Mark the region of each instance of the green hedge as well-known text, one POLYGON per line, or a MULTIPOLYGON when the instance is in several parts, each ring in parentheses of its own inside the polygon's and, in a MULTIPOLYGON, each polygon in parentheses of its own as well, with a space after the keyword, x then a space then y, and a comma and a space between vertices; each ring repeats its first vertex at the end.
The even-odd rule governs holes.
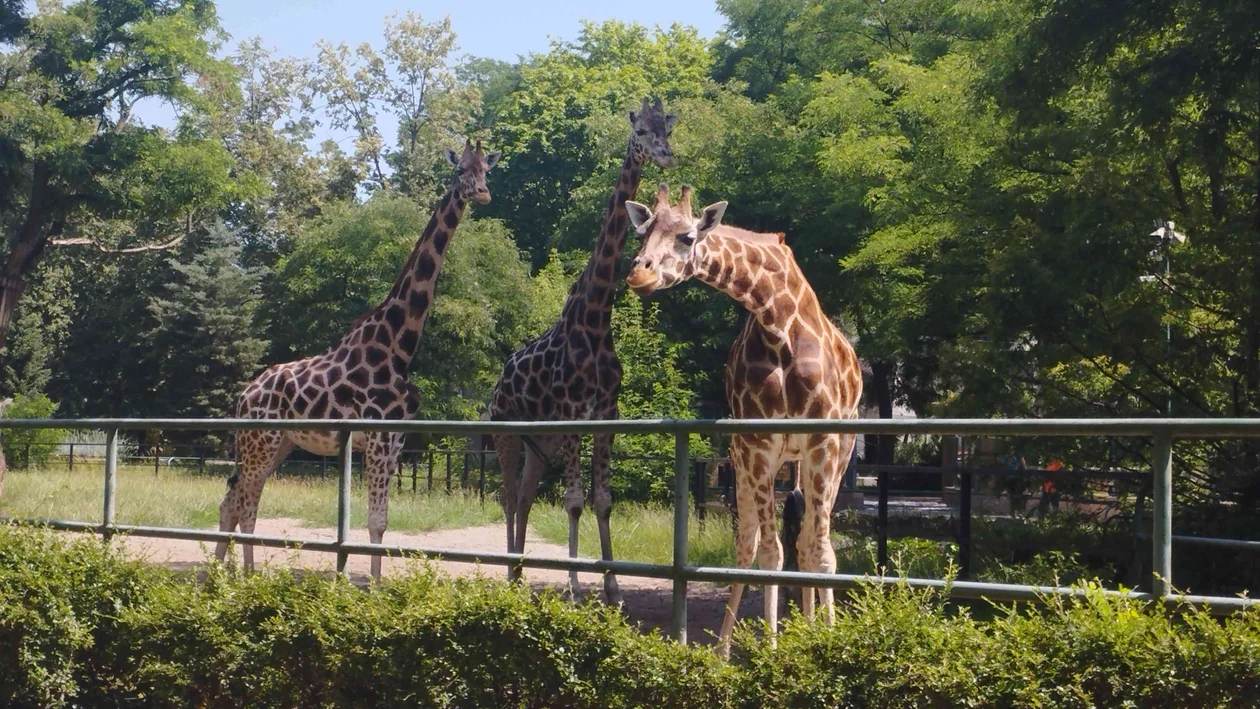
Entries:
POLYGON ((577 607, 549 594, 538 596, 496 581, 448 581, 421 568, 367 593, 343 582, 273 572, 240 578, 215 570, 199 581, 122 559, 95 539, 0 527, 0 707, 684 707, 1245 707, 1260 703, 1260 611, 1220 621, 1198 613, 1174 617, 1094 596, 1084 603, 1015 610, 983 623, 934 596, 904 588, 862 590, 843 609, 834 628, 792 621, 773 648, 745 628, 731 664, 720 663, 707 648, 686 648, 633 630, 617 614, 595 606, 577 607))

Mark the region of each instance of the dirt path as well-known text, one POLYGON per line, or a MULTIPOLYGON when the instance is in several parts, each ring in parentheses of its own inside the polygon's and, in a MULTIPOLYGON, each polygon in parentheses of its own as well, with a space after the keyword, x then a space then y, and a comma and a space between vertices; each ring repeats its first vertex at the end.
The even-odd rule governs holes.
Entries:
MULTIPOLYGON (((668 580, 620 576, 618 581, 623 592, 626 616, 645 630, 666 630, 670 624, 672 604, 672 582, 668 580)), ((466 550, 499 551, 505 546, 504 529, 500 524, 416 534, 387 532, 385 540, 387 544, 466 550)), ((130 556, 177 569, 192 570, 213 559, 213 545, 194 541, 130 537, 123 541, 126 553, 130 556)), ((693 583, 688 592, 688 634, 691 642, 708 643, 721 625, 728 589, 693 583)), ((299 568, 332 573, 336 561, 333 553, 255 547, 255 561, 261 567, 299 568)), ((300 519, 258 519, 256 534, 332 541, 336 539, 335 528, 304 527, 300 519)), ((479 574, 492 579, 504 579, 507 571, 501 567, 439 561, 435 565, 452 576, 474 576, 479 574)), ((567 571, 527 568, 526 579, 534 588, 563 587, 567 582, 567 571)), ((530 532, 526 539, 526 552, 537 556, 566 557, 568 548, 539 540, 530 532)), ((346 569, 354 582, 366 583, 370 568, 370 557, 351 555, 346 569)), ((741 619, 762 613, 762 596, 758 590, 750 588, 741 604, 741 619)), ((587 597, 602 597, 602 580, 598 574, 581 573, 578 578, 587 597)), ((402 559, 384 558, 381 573, 386 577, 400 573, 409 562, 402 559)), ((367 543, 368 535, 364 528, 350 531, 350 541, 367 543)))

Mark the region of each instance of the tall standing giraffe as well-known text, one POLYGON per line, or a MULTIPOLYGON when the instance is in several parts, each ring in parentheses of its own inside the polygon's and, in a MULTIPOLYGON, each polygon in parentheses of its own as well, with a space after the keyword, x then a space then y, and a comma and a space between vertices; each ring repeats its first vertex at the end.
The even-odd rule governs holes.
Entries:
MULTIPOLYGON (((670 207, 667 189, 663 184, 654 210, 632 201, 627 204, 630 220, 645 239, 626 282, 640 296, 696 278, 733 297, 751 313, 729 354, 725 379, 728 403, 734 418, 857 418, 862 385, 860 366, 851 344, 823 313, 819 301, 780 234, 761 234, 719 224, 727 202, 707 206, 699 219, 692 215, 689 186, 684 185, 678 206, 670 207)), ((836 560, 830 541, 830 513, 857 437, 851 434, 779 434, 771 435, 732 435, 730 455, 736 472, 738 513, 737 566, 751 568, 755 549, 760 569, 781 570, 784 553, 776 531, 773 477, 785 460, 801 461, 798 483, 805 497, 805 513, 797 543, 799 568, 804 571, 835 573, 836 560)), ((743 584, 735 583, 732 588, 719 639, 722 655, 728 655, 743 584)), ((777 629, 777 585, 768 585, 765 594, 765 620, 770 634, 777 629)), ((834 622, 833 591, 818 590, 828 622, 834 622)), ((804 615, 813 616, 814 590, 805 589, 801 599, 804 615)))
MULTIPOLYGON (((572 287, 558 321, 546 333, 509 357, 492 395, 489 414, 492 420, 538 421, 616 419, 622 369, 613 344, 610 325, 619 262, 627 233, 626 201, 637 193, 642 165, 649 159, 664 168, 672 167, 674 161, 668 139, 677 117, 665 113, 659 98, 651 105, 645 97, 638 112, 628 113, 632 129, 620 176, 608 203, 602 227, 588 264, 572 287)), ((569 515, 569 556, 577 556, 578 525, 585 499, 579 465, 581 436, 535 436, 497 435, 493 439, 503 477, 502 503, 505 511, 508 552, 523 553, 528 518, 546 461, 561 451, 565 457, 566 485, 564 505, 569 515)), ((604 559, 611 559, 609 461, 612 435, 594 435, 592 462, 593 476, 592 495, 604 559)), ((606 600, 620 604, 621 596, 614 574, 604 576, 606 600)), ((570 591, 576 596, 579 590, 576 571, 570 573, 570 591)), ((513 570, 512 577, 519 578, 519 570, 513 570)))
MULTIPOLYGON (((483 154, 480 140, 475 147, 467 140, 461 156, 448 149, 446 157, 456 171, 456 179, 437 205, 401 273, 382 303, 356 320, 335 346, 319 356, 271 366, 248 385, 237 401, 238 418, 287 420, 300 419, 408 419, 414 415, 419 403, 417 391, 407 378, 407 369, 415 353, 432 303, 436 278, 444 262, 447 246, 470 200, 486 205, 491 199, 484 179, 499 157, 497 153, 483 154)), ((228 489, 220 508, 220 530, 253 533, 260 497, 265 481, 296 445, 318 455, 335 455, 339 448, 336 433, 326 432, 246 430, 235 434, 240 467, 228 480, 228 489)), ((379 545, 387 525, 388 485, 402 447, 403 434, 381 432, 354 436, 353 449, 364 453, 368 484, 368 524, 371 542, 379 545)), ((253 545, 244 545, 245 569, 253 570, 253 545)), ((372 576, 380 578, 380 556, 371 557, 372 576)), ((219 543, 215 551, 220 561, 225 557, 226 544, 219 543)))

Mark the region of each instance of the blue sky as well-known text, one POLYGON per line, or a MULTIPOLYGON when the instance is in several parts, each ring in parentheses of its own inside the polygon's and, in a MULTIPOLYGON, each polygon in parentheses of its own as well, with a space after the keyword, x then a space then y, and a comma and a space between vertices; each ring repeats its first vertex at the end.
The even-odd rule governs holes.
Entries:
POLYGON ((568 0, 469 0, 459 3, 423 0, 406 3, 386 0, 218 0, 221 23, 236 41, 257 35, 281 55, 312 56, 314 43, 321 38, 354 46, 364 41, 380 44, 384 18, 394 12, 414 11, 430 21, 449 15, 464 53, 510 61, 520 55, 547 50, 551 38, 570 39, 576 37, 581 19, 597 20, 616 19, 651 26, 678 22, 696 27, 703 36, 714 36, 723 24, 713 0, 630 0, 621 3, 568 0))

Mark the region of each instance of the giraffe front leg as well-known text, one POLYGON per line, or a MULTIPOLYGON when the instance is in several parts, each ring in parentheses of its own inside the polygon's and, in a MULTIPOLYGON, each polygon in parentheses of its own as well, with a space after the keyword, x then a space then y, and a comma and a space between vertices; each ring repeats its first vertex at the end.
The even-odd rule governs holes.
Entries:
MULTIPOLYGON (((752 567, 759 536, 759 527, 751 496, 739 487, 747 483, 740 482, 739 471, 737 467, 736 498, 738 512, 738 531, 736 539, 736 567, 742 569, 748 569, 752 567)), ((745 585, 741 583, 732 583, 718 640, 718 655, 723 658, 729 658, 734 628, 738 618, 738 612, 745 585)))
MULTIPOLYGON (((856 445, 856 434, 835 436, 837 443, 837 451, 828 461, 830 472, 826 479, 823 503, 815 516, 819 529, 818 570, 823 573, 834 574, 836 570, 836 562, 835 551, 830 539, 831 517, 835 501, 852 458, 853 449, 856 445)), ((834 588, 819 589, 820 603, 824 618, 829 625, 835 625, 834 588)))
MULTIPOLYGON (((602 560, 611 561, 613 557, 610 528, 610 517, 612 504, 610 478, 610 455, 613 437, 609 434, 594 436, 592 465, 593 473, 592 497, 594 511, 599 529, 602 560)), ((604 575, 605 601, 611 605, 621 605, 624 600, 614 573, 609 572, 604 575)), ((614 414, 608 418, 614 419, 618 417, 614 414)))
MULTIPOLYGON (((368 470, 367 481, 368 526, 370 543, 380 545, 388 523, 388 505, 389 485, 402 444, 402 435, 382 433, 369 435, 365 449, 365 464, 368 470)), ((371 558, 371 577, 379 581, 381 575, 382 557, 374 554, 371 558)))
MULTIPOLYGON (((564 497, 564 505, 569 517, 569 558, 576 558, 578 554, 579 526, 585 500, 580 464, 581 437, 572 437, 565 440, 565 463, 566 491, 564 497)), ((580 585, 576 569, 569 571, 569 593, 574 600, 578 599, 580 594, 580 585)))

